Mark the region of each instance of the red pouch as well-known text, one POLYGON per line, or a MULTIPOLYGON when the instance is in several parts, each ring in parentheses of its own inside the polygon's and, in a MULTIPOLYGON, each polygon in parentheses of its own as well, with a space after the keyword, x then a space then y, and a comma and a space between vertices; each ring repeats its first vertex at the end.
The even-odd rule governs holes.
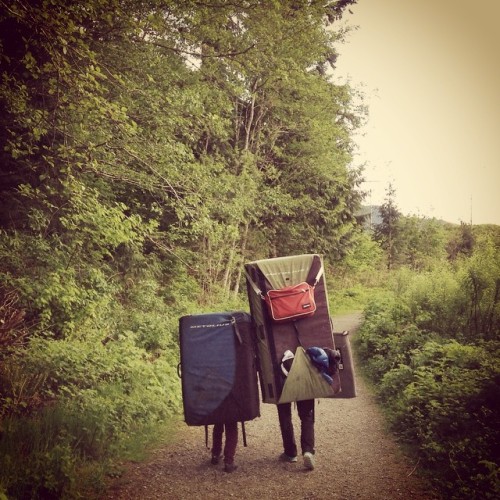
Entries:
POLYGON ((274 321, 284 321, 297 319, 313 315, 316 310, 316 305, 314 297, 314 287, 305 282, 275 290, 269 290, 264 297, 266 303, 270 314, 274 321))

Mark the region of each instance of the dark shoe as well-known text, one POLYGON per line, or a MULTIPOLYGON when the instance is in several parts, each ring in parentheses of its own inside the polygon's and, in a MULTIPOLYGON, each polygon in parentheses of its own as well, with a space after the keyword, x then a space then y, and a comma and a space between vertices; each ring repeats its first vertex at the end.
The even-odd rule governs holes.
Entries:
POLYGON ((219 464, 220 458, 220 456, 214 455, 212 455, 211 462, 212 465, 216 465, 219 464))
POLYGON ((279 458, 280 460, 281 461, 282 461, 290 463, 296 463, 298 459, 297 456, 290 456, 285 453, 282 453, 279 458))
POLYGON ((226 463, 224 467, 224 471, 228 473, 232 473, 233 472, 237 469, 237 465, 236 465, 233 463, 226 463))

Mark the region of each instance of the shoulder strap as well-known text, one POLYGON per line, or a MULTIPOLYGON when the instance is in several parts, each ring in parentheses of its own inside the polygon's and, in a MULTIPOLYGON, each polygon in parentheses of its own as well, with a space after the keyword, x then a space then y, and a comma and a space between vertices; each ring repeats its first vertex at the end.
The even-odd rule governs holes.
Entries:
POLYGON ((257 284, 253 281, 246 269, 245 268, 245 273, 249 283, 256 294, 262 297, 263 297, 263 295, 262 291, 258 288, 257 284))
POLYGON ((303 347, 303 346, 300 339, 300 334, 299 330, 297 326, 297 320, 293 320, 292 322, 295 330, 298 342, 301 347, 303 347))
POLYGON ((323 273, 323 266, 321 263, 320 269, 319 269, 314 281, 313 285, 311 286, 316 286, 319 281, 319 280, 323 273))
POLYGON ((231 316, 231 322, 233 326, 233 329, 234 333, 238 340, 240 345, 243 343, 240 332, 239 331, 237 320, 234 316, 231 316))

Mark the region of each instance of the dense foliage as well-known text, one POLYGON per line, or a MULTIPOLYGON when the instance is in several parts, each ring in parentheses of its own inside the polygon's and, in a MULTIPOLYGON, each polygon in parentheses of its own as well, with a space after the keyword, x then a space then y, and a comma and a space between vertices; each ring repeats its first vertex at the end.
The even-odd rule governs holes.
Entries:
POLYGON ((332 308, 358 306, 372 290, 386 298, 370 304, 358 347, 400 437, 417 445, 420 463, 440 472, 439 480, 456 498, 497 496, 498 455, 498 336, 500 325, 500 235, 497 227, 452 226, 423 218, 402 216, 395 205, 392 187, 381 210, 383 224, 365 231, 358 212, 360 171, 352 166, 352 133, 363 119, 364 109, 354 106, 353 89, 331 83, 336 59, 335 44, 344 36, 337 23, 352 0, 323 1, 297 0, 176 1, 172 0, 7 0, 0 3, 0 492, 16 498, 57 498, 87 495, 83 486, 97 485, 110 460, 159 433, 159 429, 180 411, 180 383, 176 373, 178 317, 188 313, 246 308, 241 265, 246 261, 279 255, 319 252, 334 271, 329 287, 332 308))
MULTIPOLYGON (((498 452, 500 421, 500 369, 498 363, 500 352, 500 249, 498 228, 476 227, 474 244, 459 258, 456 251, 450 252, 451 261, 437 260, 433 269, 418 273, 404 267, 391 275, 391 287, 383 296, 379 295, 366 309, 366 320, 358 339, 359 354, 386 410, 393 429, 401 438, 412 446, 421 466, 430 472, 430 478, 447 498, 497 498, 500 492, 498 478, 500 462, 498 452)), ((461 227, 448 241, 456 242, 464 234, 475 234, 472 230, 461 227)))
POLYGON ((238 290, 244 261, 288 253, 322 252, 330 263, 344 256, 352 243, 360 173, 351 166, 351 133, 363 115, 353 104, 351 88, 332 84, 330 75, 336 56, 334 45, 340 35, 334 24, 353 0, 319 2, 246 0, 213 2, 137 0, 36 0, 8 0, 0 2, 0 235, 0 487, 16 498, 58 498, 78 493, 94 460, 103 463, 132 439, 172 417, 179 408, 179 382, 176 374, 178 317, 189 312, 243 306, 238 290))

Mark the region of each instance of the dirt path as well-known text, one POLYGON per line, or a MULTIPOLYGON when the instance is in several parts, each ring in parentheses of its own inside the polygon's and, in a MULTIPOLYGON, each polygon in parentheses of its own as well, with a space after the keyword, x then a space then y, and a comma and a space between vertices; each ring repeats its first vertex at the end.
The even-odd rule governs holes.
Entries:
MULTIPOLYGON (((261 404, 261 417, 245 424, 248 446, 244 448, 240 440, 236 458, 238 469, 229 475, 223 471, 223 466, 210 466, 210 452, 205 446, 204 428, 181 425, 179 437, 175 443, 159 451, 146 463, 130 465, 122 476, 113 483, 103 499, 190 499, 194 498, 219 499, 343 499, 393 499, 420 500, 437 498, 417 476, 415 465, 405 459, 394 440, 386 433, 380 410, 358 374, 357 379, 358 397, 351 399, 321 399, 316 405, 316 467, 312 472, 305 469, 300 458, 297 464, 286 464, 276 460, 282 450, 276 407, 269 404, 261 404)), ((360 321, 360 315, 354 314, 335 318, 335 331, 349 330, 353 336, 360 321)), ((294 422, 298 438, 300 430, 298 416, 294 409, 294 422)))

